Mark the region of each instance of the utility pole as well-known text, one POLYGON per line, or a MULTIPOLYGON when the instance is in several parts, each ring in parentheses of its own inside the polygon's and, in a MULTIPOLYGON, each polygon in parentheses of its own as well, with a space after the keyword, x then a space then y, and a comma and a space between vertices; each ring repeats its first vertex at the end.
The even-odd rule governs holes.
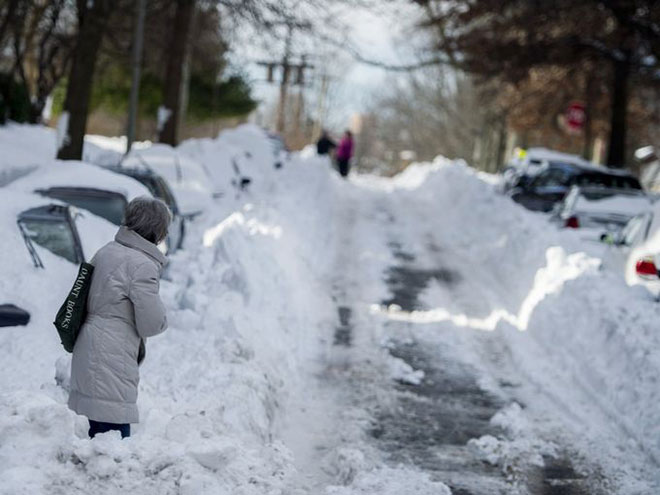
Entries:
POLYGON ((312 134, 312 139, 315 140, 320 137, 324 124, 326 109, 326 102, 329 86, 329 74, 324 70, 321 76, 321 84, 318 98, 316 114, 317 114, 312 134))
POLYGON ((275 68, 281 68, 281 78, 279 82, 279 97, 276 117, 275 128, 276 132, 283 136, 286 130, 286 120, 287 114, 289 85, 295 85, 301 87, 305 85, 305 70, 314 67, 306 63, 304 55, 299 63, 293 62, 292 46, 294 33, 296 29, 311 29, 309 23, 302 23, 289 19, 278 24, 286 26, 285 50, 281 60, 273 61, 263 61, 258 63, 267 68, 267 81, 271 83, 275 82, 275 68))
POLYGON ((130 152, 135 136, 139 97, 139 92, 144 34, 144 26, 146 11, 146 0, 138 0, 136 3, 136 20, 133 40, 132 63, 132 77, 127 128, 127 136, 126 155, 130 152))
POLYGON ((291 46, 293 34, 293 23, 287 23, 287 35, 285 43, 285 50, 281 64, 282 68, 282 76, 280 84, 279 100, 276 125, 276 130, 280 135, 284 134, 286 122, 286 112, 285 112, 290 71, 291 67, 290 66, 291 46))

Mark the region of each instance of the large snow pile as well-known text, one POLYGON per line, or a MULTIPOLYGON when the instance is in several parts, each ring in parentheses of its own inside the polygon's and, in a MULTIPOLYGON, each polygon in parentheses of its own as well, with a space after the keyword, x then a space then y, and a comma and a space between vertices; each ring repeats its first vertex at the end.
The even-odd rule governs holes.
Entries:
MULTIPOLYGON (((252 192, 226 195, 189 227, 187 248, 174 256, 160 290, 169 310, 170 328, 163 338, 150 340, 140 388, 141 424, 134 427, 132 439, 121 442, 118 436, 105 435, 92 442, 86 438, 87 421, 66 409, 69 359, 62 350, 50 321, 72 280, 75 268, 62 261, 44 275, 39 287, 15 286, 35 299, 32 322, 27 327, 3 329, 0 336, 4 382, 0 396, 0 493, 54 493, 64 486, 75 493, 254 493, 274 493, 285 486, 294 468, 288 450, 276 439, 288 393, 296 388, 304 361, 313 359, 318 350, 318 335, 313 329, 333 311, 329 294, 319 284, 319 248, 332 233, 318 219, 332 207, 331 193, 338 180, 330 178, 329 171, 297 161, 275 179, 267 141, 261 145, 253 127, 243 132, 241 157, 252 152, 261 159, 252 168, 252 192)), ((216 182, 233 192, 230 172, 216 171, 216 182)), ((230 159, 217 148, 218 166, 230 159)), ((241 131, 234 131, 234 147, 238 149, 241 131)), ((15 212, 2 211, 11 226, 15 212)))

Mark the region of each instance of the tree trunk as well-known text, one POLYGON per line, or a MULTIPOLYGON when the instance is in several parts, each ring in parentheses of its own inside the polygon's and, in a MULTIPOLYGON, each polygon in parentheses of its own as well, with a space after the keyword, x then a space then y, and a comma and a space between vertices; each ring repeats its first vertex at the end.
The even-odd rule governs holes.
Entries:
POLYGON ((83 145, 92 88, 94 69, 98 52, 109 17, 115 6, 117 0, 96 0, 92 3, 88 2, 80 5, 90 5, 90 7, 81 7, 85 10, 79 15, 79 32, 68 82, 64 110, 69 115, 68 122, 68 127, 65 131, 65 136, 58 151, 57 158, 64 160, 78 160, 82 158, 83 145))
POLYGON ((19 8, 19 0, 9 0, 7 3, 5 16, 0 23, 0 44, 4 45, 4 40, 7 33, 9 29, 13 22, 19 8))
POLYGON ((595 82, 591 67, 589 67, 585 83, 585 114, 584 129, 583 133, 584 137, 582 155, 585 160, 591 161, 593 157, 593 121, 592 114, 594 106, 594 89, 595 82))
POLYGON ((159 142, 174 146, 178 145, 180 123, 183 106, 184 73, 190 37, 190 33, 195 5, 195 0, 176 0, 176 9, 168 52, 168 61, 163 94, 163 105, 168 116, 159 130, 159 142))
POLYGON ((626 122, 628 93, 627 88, 630 70, 629 59, 621 61, 618 60, 614 61, 614 70, 611 103, 610 134, 607 160, 606 164, 611 167, 615 167, 620 168, 624 167, 625 161, 626 129, 626 122))
POLYGON ((501 115, 498 120, 498 127, 497 131, 498 135, 497 137, 498 141, 497 140, 496 158, 494 163, 495 167, 494 169, 488 171, 492 173, 496 173, 503 169, 505 157, 506 149, 506 143, 508 135, 507 128, 507 122, 506 115, 501 115))

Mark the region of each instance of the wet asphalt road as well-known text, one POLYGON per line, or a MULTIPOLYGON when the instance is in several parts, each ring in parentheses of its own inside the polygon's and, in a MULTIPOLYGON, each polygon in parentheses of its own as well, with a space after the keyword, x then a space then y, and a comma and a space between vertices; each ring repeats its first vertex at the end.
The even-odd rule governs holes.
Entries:
MULTIPOLYGON (((419 385, 394 383, 396 403, 384 406, 376 403, 364 404, 374 418, 368 434, 385 459, 393 465, 411 465, 430 474, 431 478, 448 484, 455 495, 531 494, 552 495, 569 495, 604 494, 599 482, 577 472, 571 461, 572 456, 565 452, 554 458, 544 457, 544 467, 495 466, 481 460, 467 447, 468 440, 486 435, 501 437, 505 434, 489 422, 500 409, 517 398, 504 386, 501 394, 496 395, 479 387, 478 372, 468 364, 460 361, 450 345, 428 344, 405 338, 401 340, 393 339, 389 348, 390 354, 405 361, 416 370, 423 370, 426 376, 419 385)), ((403 250, 399 242, 393 240, 389 245, 396 262, 382 275, 391 294, 381 302, 383 306, 398 305, 404 312, 420 309, 419 296, 433 280, 450 289, 463 281, 459 273, 446 267, 419 268, 414 255, 403 250)), ((334 346, 350 348, 354 340, 353 309, 346 304, 337 307, 337 324, 334 337, 334 346)), ((407 335, 406 322, 388 321, 387 334, 392 335, 407 335)))

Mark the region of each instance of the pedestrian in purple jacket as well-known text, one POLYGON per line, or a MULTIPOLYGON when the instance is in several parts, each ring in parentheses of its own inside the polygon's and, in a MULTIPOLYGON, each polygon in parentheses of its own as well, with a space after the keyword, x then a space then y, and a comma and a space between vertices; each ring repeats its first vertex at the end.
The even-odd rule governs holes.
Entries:
POLYGON ((349 167, 350 160, 353 154, 353 140, 351 131, 346 130, 337 148, 336 157, 339 170, 342 177, 346 177, 348 175, 350 166, 349 167))

